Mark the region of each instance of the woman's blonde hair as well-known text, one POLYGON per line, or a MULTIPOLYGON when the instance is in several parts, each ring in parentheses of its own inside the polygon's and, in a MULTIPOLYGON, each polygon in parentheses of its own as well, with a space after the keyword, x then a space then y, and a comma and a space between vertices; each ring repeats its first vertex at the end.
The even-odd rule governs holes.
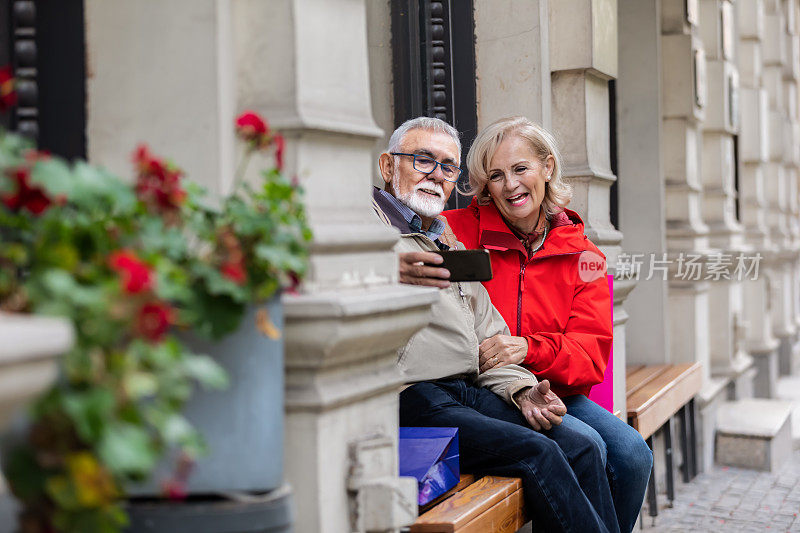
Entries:
POLYGON ((522 116, 503 118, 493 123, 480 132, 472 144, 467 157, 467 167, 469 174, 469 183, 463 188, 462 193, 468 195, 475 194, 479 204, 484 205, 491 201, 487 188, 488 179, 488 167, 498 147, 504 139, 512 135, 517 135, 528 141, 543 165, 548 155, 552 155, 554 159, 554 167, 549 181, 545 186, 545 195, 542 204, 548 216, 558 213, 568 204, 572 196, 572 187, 562 180, 562 160, 552 133, 522 116))

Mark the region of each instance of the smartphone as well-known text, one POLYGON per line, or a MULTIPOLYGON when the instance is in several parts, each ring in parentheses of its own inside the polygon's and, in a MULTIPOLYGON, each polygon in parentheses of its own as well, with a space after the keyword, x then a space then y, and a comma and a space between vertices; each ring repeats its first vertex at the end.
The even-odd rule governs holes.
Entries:
POLYGON ((489 251, 484 249, 479 250, 457 250, 441 251, 435 252, 443 257, 443 263, 438 265, 427 265, 449 269, 450 274, 449 281, 457 282, 460 281, 487 281, 492 279, 492 272, 489 251))

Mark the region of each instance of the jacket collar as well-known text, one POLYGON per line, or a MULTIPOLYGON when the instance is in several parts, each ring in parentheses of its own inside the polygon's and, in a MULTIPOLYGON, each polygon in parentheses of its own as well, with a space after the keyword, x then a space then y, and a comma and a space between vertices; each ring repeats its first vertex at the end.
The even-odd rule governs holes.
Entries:
MULTIPOLYGON (((479 205, 474 197, 468 209, 474 210, 479 222, 479 245, 486 249, 499 251, 516 250, 526 256, 526 252, 524 246, 507 225, 494 204, 479 205)), ((543 246, 533 255, 538 258, 549 256, 581 252, 585 250, 584 224, 578 214, 566 208, 564 211, 571 223, 565 225, 554 227, 549 230, 543 246)))

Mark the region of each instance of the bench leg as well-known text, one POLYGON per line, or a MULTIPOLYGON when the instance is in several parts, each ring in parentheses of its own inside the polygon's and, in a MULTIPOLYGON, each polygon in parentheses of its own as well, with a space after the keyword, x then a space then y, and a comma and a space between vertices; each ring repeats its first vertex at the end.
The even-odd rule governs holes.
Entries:
MULTIPOLYGON (((648 484, 647 492, 648 508, 648 513, 654 520, 658 513, 657 502, 655 476, 655 462, 654 460, 648 484)), ((652 436, 645 440, 652 453, 653 447, 652 436)))
POLYGON ((695 402, 692 398, 688 403, 688 410, 690 433, 689 445, 690 447, 689 453, 690 463, 690 476, 692 479, 698 474, 697 463, 697 445, 695 421, 695 402))
POLYGON ((667 497, 669 502, 669 506, 673 507, 674 495, 673 464, 673 454, 671 428, 671 419, 668 419, 662 428, 665 441, 665 456, 666 478, 666 483, 667 497))
POLYGON ((678 411, 681 436, 680 441, 682 458, 681 469, 682 479, 684 483, 688 483, 690 480, 690 470, 689 447, 690 438, 689 435, 689 428, 686 404, 678 411))

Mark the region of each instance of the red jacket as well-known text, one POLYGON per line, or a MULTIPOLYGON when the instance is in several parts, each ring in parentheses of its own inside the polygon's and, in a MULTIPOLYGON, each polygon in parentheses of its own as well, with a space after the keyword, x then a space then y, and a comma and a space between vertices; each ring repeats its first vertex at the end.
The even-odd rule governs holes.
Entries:
POLYGON ((612 310, 604 256, 584 234, 584 224, 574 211, 564 210, 570 220, 566 225, 551 228, 542 247, 530 259, 520 241, 508 227, 493 204, 479 206, 474 199, 468 207, 443 213, 459 240, 469 249, 485 248, 490 250, 494 279, 484 283, 493 303, 505 319, 513 335, 527 337, 528 353, 523 364, 539 377, 549 379, 556 394, 563 397, 575 394, 588 394, 592 386, 602 381, 612 344, 612 310))

